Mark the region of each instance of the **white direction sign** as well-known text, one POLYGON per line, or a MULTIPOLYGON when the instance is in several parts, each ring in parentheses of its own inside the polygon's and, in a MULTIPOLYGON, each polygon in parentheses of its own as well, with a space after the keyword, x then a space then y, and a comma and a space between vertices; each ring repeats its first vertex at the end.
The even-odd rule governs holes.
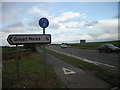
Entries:
POLYGON ((49 34, 44 34, 46 35, 40 34, 12 34, 8 36, 7 40, 10 45, 16 45, 20 44, 18 45, 27 44, 50 44, 51 42, 51 35, 49 34))
POLYGON ((63 67, 64 74, 72 74, 77 73, 69 69, 63 67))

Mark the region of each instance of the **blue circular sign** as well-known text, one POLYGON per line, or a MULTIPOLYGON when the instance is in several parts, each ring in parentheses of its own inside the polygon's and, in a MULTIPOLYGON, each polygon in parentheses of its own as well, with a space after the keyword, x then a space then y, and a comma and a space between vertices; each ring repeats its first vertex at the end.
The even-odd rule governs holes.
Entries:
POLYGON ((39 21, 39 23, 40 27, 44 28, 48 27, 49 23, 48 19, 44 18, 41 18, 39 21))

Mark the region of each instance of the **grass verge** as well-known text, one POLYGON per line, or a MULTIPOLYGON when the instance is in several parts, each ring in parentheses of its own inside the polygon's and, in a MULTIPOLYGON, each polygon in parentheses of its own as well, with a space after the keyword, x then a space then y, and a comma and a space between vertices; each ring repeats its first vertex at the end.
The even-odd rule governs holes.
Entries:
MULTIPOLYGON (((120 40, 116 40, 114 41, 108 41, 96 42, 88 42, 84 44, 82 44, 82 45, 87 47, 88 46, 100 46, 98 45, 109 43, 119 47, 120 45, 120 40)), ((81 45, 80 43, 76 43, 75 45, 81 45)))
POLYGON ((51 68, 47 68, 47 73, 46 75, 45 68, 42 57, 41 58, 38 54, 34 54, 29 57, 25 58, 24 58, 20 60, 19 61, 19 83, 17 82, 16 75, 16 61, 14 60, 3 61, 2 80, 3 80, 2 82, 3 88, 60 88, 59 82, 56 75, 52 69, 51 68))
POLYGON ((118 79, 120 76, 118 78, 118 74, 112 73, 113 72, 109 72, 105 70, 104 70, 96 65, 82 61, 83 60, 79 60, 75 58, 68 56, 65 55, 60 53, 57 53, 48 49, 46 51, 50 54, 62 60, 64 60, 64 61, 69 63, 75 66, 84 70, 89 73, 94 75, 102 79, 107 82, 113 86, 118 86, 116 87, 120 86, 120 82, 118 80, 120 79, 118 79))

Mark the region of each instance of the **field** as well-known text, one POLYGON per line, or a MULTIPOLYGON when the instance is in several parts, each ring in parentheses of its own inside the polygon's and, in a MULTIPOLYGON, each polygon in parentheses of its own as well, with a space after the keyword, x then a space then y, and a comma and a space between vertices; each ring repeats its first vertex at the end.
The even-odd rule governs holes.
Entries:
MULTIPOLYGON (((19 73, 19 77, 17 80, 17 70, 16 65, 17 67, 16 61, 13 57, 13 59, 5 60, 2 61, 2 67, 3 65, 2 72, 2 80, 3 80, 2 82, 3 88, 61 88, 62 86, 60 85, 56 75, 52 69, 53 68, 47 67, 46 68, 47 71, 45 71, 45 68, 44 61, 42 57, 42 56, 35 53, 29 53, 31 54, 26 56, 28 57, 24 57, 20 59, 19 60, 19 70, 18 68, 19 73)), ((11 48, 11 50, 13 50, 16 48, 11 48)), ((8 50, 7 48, 6 51, 8 50)))
MULTIPOLYGON (((113 44, 117 46, 119 46, 120 45, 120 41, 118 40, 114 41, 109 41, 97 42, 89 42, 85 44, 82 45, 94 45, 98 46, 102 44, 108 43, 113 44)), ((75 43, 78 45, 80 45, 80 43, 75 43)))

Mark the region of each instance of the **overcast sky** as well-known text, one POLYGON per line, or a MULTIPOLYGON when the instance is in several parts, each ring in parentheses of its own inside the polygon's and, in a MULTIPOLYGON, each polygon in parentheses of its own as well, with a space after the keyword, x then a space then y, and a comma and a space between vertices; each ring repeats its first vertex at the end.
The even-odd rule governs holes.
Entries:
POLYGON ((2 29, 0 36, 1 39, 2 37, 2 45, 9 45, 6 40, 7 36, 10 34, 42 34, 43 32, 38 23, 39 19, 43 17, 46 17, 49 21, 49 25, 46 29, 46 34, 51 34, 52 36, 52 43, 79 43, 80 39, 85 39, 89 42, 101 41, 112 40, 117 40, 118 38, 118 3, 116 2, 2 2, 0 5, 2 12, 2 20, 0 24, 0 28, 2 29))

